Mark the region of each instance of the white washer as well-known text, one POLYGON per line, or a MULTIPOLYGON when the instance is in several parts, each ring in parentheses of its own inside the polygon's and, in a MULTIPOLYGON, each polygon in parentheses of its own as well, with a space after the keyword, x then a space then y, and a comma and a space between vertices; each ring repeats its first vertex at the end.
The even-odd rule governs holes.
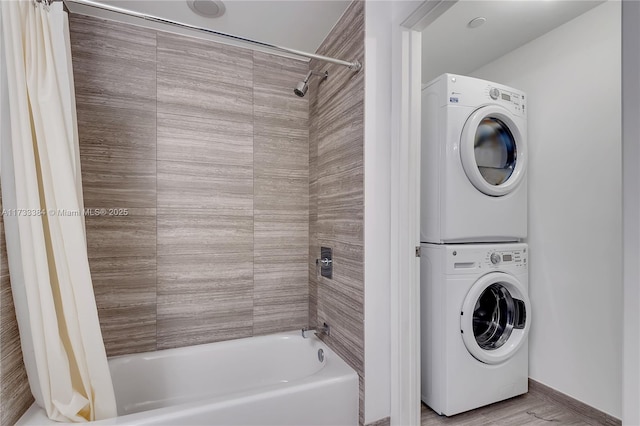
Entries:
POLYGON ((527 290, 528 280, 527 245, 519 243, 500 244, 443 245, 427 244, 421 245, 421 338, 422 400, 437 413, 450 416, 528 392, 528 336, 531 320, 531 308, 527 290))
POLYGON ((422 185, 421 208, 421 242, 436 243, 519 241, 527 236, 527 176, 526 110, 525 93, 496 83, 458 75, 445 74, 426 85, 422 92, 422 120, 421 175, 422 185))

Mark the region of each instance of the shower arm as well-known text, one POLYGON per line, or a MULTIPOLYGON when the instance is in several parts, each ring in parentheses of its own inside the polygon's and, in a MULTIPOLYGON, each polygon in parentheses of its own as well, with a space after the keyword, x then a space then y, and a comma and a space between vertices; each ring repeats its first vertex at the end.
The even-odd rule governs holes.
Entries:
POLYGON ((322 77, 323 80, 327 78, 328 78, 328 71, 321 72, 313 70, 310 70, 307 74, 303 81, 303 83, 308 83, 308 82, 311 77, 311 76, 315 76, 322 77))
POLYGON ((272 44, 202 27, 162 18, 144 13, 129 10, 119 7, 102 3, 92 0, 34 0, 48 4, 57 1, 63 1, 65 4, 72 3, 100 9, 107 11, 143 19, 152 22, 166 24, 182 28, 206 33, 251 44, 273 50, 294 55, 331 63, 347 67, 355 72, 362 70, 362 65, 358 60, 348 61, 289 48, 272 44))

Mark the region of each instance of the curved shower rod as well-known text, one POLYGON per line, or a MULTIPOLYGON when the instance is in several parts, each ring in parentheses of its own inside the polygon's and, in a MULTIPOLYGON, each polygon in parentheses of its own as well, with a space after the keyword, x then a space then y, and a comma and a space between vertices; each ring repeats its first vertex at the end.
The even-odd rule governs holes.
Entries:
POLYGON ((358 71, 362 69, 362 65, 357 59, 352 62, 298 50, 280 46, 210 29, 167 19, 162 18, 144 13, 137 12, 91 0, 35 0, 49 3, 52 1, 62 1, 65 3, 74 3, 97 8, 111 12, 122 14, 143 19, 148 21, 155 22, 207 33, 252 44, 274 50, 308 58, 332 63, 345 66, 354 71, 358 71))

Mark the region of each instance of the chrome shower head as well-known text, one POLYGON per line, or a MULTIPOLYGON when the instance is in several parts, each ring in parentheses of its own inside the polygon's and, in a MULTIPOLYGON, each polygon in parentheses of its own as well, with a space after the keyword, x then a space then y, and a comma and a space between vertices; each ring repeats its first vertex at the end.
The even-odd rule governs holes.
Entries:
POLYGON ((302 81, 303 82, 299 82, 294 90, 295 94, 300 97, 304 97, 308 89, 308 82, 302 81))
POLYGON ((315 75, 321 77, 323 81, 328 78, 328 71, 322 72, 318 72, 311 69, 306 76, 303 81, 299 82, 294 89, 294 94, 300 97, 304 97, 308 90, 308 83, 311 77, 315 75))

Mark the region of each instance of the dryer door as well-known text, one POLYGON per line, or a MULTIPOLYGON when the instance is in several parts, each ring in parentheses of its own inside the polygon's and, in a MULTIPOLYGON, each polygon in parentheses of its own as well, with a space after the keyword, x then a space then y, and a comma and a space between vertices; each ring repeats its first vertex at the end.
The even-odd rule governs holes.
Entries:
POLYGON ((526 170, 526 146, 523 133, 516 124, 511 113, 504 108, 496 105, 489 105, 478 109, 471 114, 464 126, 460 143, 460 152, 463 168, 470 181, 479 191, 491 196, 504 196, 514 190, 522 180, 526 170))
POLYGON ((497 364, 505 361, 514 355, 526 341, 530 326, 531 318, 530 302, 524 287, 514 276, 499 272, 492 272, 480 278, 472 287, 465 298, 461 312, 461 332, 464 343, 468 351, 479 361, 489 364, 497 364))

